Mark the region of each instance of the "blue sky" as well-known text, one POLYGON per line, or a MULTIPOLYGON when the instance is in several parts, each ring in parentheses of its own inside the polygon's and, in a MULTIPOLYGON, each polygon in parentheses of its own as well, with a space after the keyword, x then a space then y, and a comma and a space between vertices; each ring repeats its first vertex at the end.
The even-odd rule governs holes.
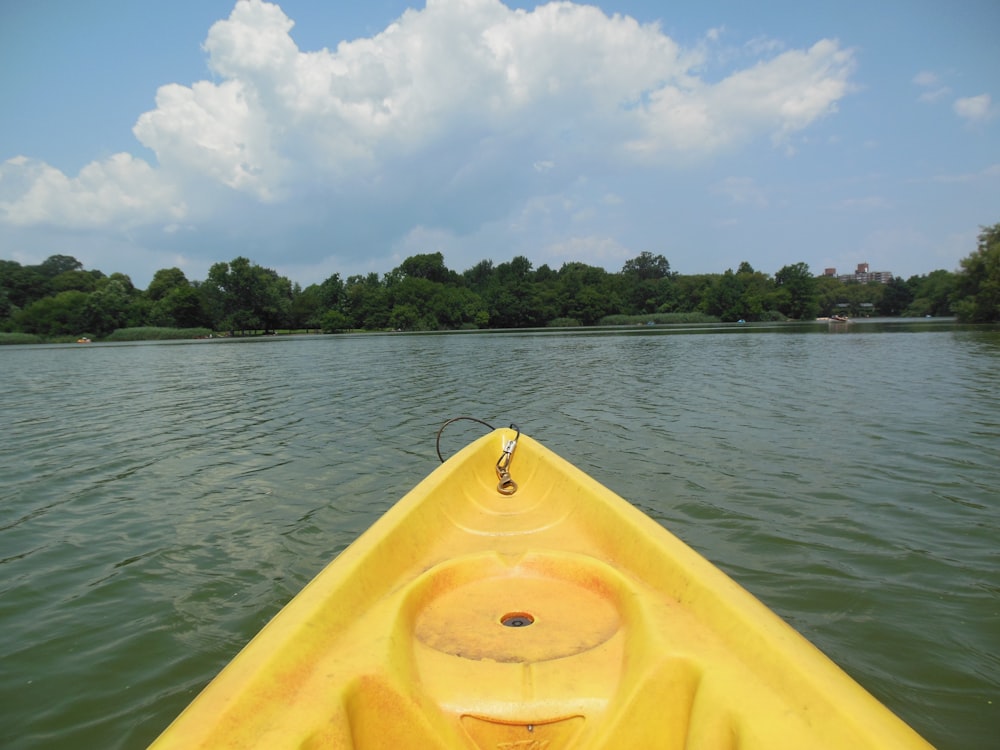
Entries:
POLYGON ((51 254, 75 255, 88 268, 127 273, 142 288, 159 268, 180 267, 190 279, 204 279, 210 264, 244 255, 307 286, 331 275, 389 271, 411 254, 441 251, 448 267, 461 272, 486 257, 498 263, 523 254, 536 266, 581 261, 615 270, 644 250, 663 254, 680 273, 719 273, 744 261, 768 273, 800 261, 845 272, 861 262, 905 276, 952 269, 975 248, 979 226, 1000 223, 1000 2, 992 0, 685 3, 608 0, 596 5, 457 0, 341 2, 184 0, 160 3, 105 0, 20 3, 0 0, 0 258, 35 264, 51 254))

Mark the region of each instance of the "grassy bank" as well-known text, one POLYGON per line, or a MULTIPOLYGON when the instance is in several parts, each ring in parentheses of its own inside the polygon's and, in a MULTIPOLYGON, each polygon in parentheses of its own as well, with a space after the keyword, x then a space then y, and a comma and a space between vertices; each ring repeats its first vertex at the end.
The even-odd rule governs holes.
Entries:
POLYGON ((0 332, 0 345, 33 344, 55 344, 74 343, 81 339, 88 339, 92 341, 123 342, 208 338, 216 335, 210 328, 137 327, 132 328, 117 329, 105 338, 101 338, 89 333, 73 335, 42 336, 23 333, 8 333, 0 332))
POLYGON ((31 344, 43 343, 45 341, 37 335, 22 333, 8 333, 0 332, 0 345, 31 344))
POLYGON ((118 329, 102 340, 112 342, 139 341, 208 338, 214 336, 213 331, 207 328, 182 328, 160 327, 135 327, 133 328, 118 329))
POLYGON ((717 323, 721 320, 717 317, 697 312, 683 312, 681 313, 658 313, 642 315, 614 315, 606 316, 600 320, 599 324, 607 326, 630 325, 641 325, 649 323, 658 324, 692 324, 717 323))

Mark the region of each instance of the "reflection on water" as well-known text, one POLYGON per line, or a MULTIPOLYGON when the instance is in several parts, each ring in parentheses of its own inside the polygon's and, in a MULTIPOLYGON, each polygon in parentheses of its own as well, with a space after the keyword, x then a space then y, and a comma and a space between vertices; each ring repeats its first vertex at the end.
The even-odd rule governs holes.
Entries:
MULTIPOLYGON (((3 442, 0 446, 0 639, 2 647, 0 746, 9 747, 141 747, 151 740, 217 670, 314 574, 436 464, 434 434, 445 419, 467 413, 499 425, 513 422, 654 516, 748 587, 941 748, 988 747, 1000 722, 1000 559, 997 555, 1000 411, 996 379, 1000 332, 935 323, 858 323, 839 334, 817 324, 418 335, 309 337, 244 341, 8 348, 1 352, 3 442)), ((461 422, 442 436, 442 451, 449 455, 481 431, 461 422)))

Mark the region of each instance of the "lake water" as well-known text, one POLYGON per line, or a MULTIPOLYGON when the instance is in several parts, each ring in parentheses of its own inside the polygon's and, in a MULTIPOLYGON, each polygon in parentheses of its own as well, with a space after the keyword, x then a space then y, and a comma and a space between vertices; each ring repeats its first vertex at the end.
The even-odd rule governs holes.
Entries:
MULTIPOLYGON (((897 322, 831 326, 737 326, 407 335, 355 335, 143 344, 2 347, 0 359, 0 746, 7 748, 140 748, 149 743, 261 626, 336 554, 436 465, 435 432, 446 419, 468 414, 501 426, 513 422, 651 515, 740 581, 939 748, 995 748, 1000 728, 1000 328, 897 322)), ((445 430, 441 449, 449 455, 483 430, 465 421, 445 430)))

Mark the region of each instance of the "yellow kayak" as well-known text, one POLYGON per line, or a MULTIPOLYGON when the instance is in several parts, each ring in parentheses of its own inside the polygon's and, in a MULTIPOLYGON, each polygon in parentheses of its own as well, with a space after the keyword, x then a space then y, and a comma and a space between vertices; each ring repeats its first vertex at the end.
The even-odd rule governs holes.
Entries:
POLYGON ((494 431, 464 448, 423 480, 303 589, 233 660, 155 742, 153 748, 354 748, 369 749, 558 750, 569 748, 801 749, 926 748, 931 746, 787 624, 726 575, 639 510, 531 438, 509 429, 494 431))

